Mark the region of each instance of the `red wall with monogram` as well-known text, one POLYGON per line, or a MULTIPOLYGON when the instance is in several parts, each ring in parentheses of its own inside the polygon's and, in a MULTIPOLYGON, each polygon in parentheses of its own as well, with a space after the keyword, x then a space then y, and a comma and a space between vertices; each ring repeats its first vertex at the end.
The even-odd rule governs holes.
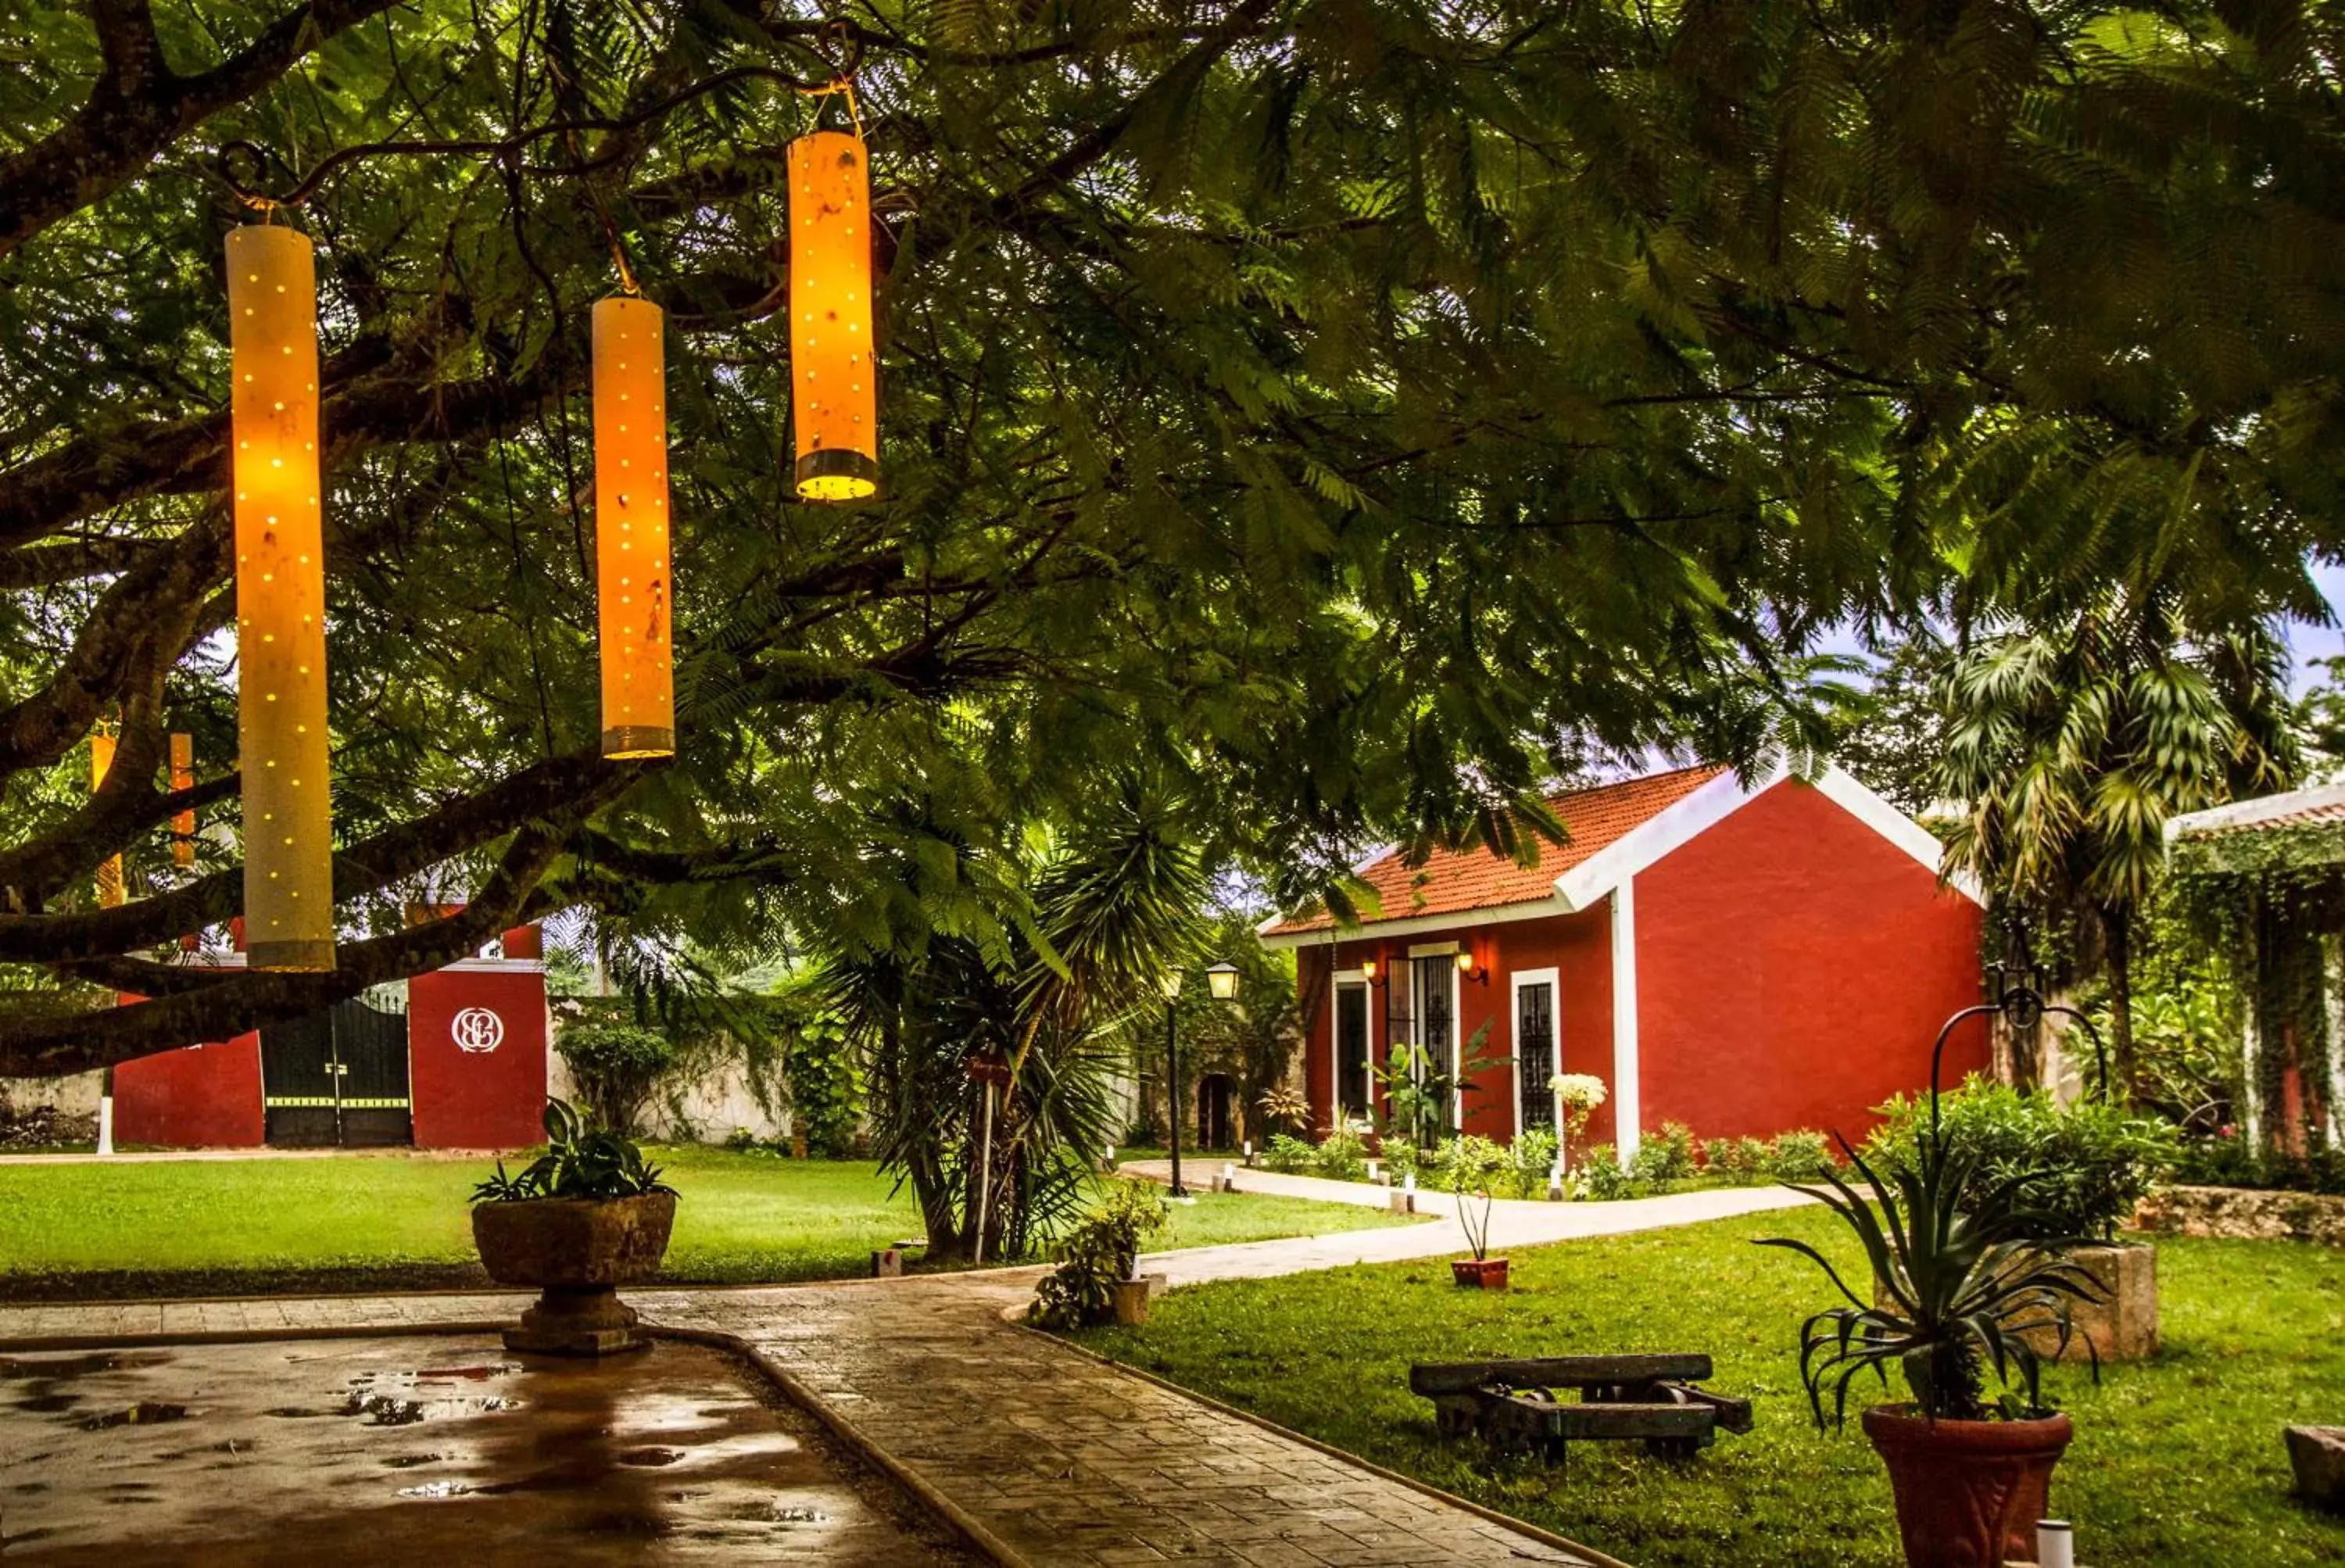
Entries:
POLYGON ((495 1149, 521 1147, 541 1141, 548 1063, 546 988, 542 970, 486 964, 459 964, 409 982, 409 1039, 415 1146, 495 1149))

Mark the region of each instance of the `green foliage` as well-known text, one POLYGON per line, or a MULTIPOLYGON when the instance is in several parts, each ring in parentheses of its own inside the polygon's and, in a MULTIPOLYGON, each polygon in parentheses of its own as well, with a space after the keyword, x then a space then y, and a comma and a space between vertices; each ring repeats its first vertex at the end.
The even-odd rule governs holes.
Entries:
POLYGON ((678 1047, 665 1032, 634 1023, 606 1007, 559 1023, 553 1043, 578 1093, 598 1125, 625 1135, 634 1132, 638 1115, 679 1062, 678 1047))
POLYGON ((1558 1156, 1558 1139, 1551 1128, 1533 1127, 1519 1133, 1508 1148, 1504 1196, 1518 1199, 1540 1198, 1546 1196, 1558 1156))
POLYGON ((1455 1070, 1436 1059, 1425 1046, 1403 1040, 1392 1044, 1386 1063, 1374 1072, 1386 1119, 1386 1139, 1411 1142, 1422 1149, 1433 1149, 1443 1129, 1453 1125, 1452 1107, 1463 1095, 1482 1091, 1481 1076, 1489 1071, 1512 1064, 1513 1057, 1491 1051, 1487 1044, 1494 1021, 1487 1019, 1457 1051, 1455 1070))
POLYGON ((1574 1197, 1590 1201, 1615 1201, 1646 1195, 1644 1186, 1621 1167, 1616 1149, 1609 1143, 1593 1145, 1568 1175, 1568 1190, 1574 1197))
POLYGON ((1487 1257, 1495 1192, 1510 1172, 1508 1151, 1487 1137, 1467 1134, 1447 1140, 1441 1145, 1436 1168, 1441 1183, 1457 1199, 1457 1214, 1475 1259, 1487 1257))
POLYGON ((1673 1184, 1691 1178, 1696 1173, 1694 1141, 1691 1132, 1683 1123, 1666 1122, 1655 1132, 1642 1138, 1630 1162, 1629 1176, 1654 1191, 1667 1191, 1673 1184))
MULTIPOLYGON (((1977 1212, 1998 1201, 2015 1204, 2030 1216, 2029 1239, 2051 1242, 2111 1238, 2174 1163, 2178 1146, 2172 1125, 2089 1101, 2064 1109, 2048 1091, 2022 1091, 1975 1077, 1939 1100, 1941 1135, 1968 1175, 1968 1186, 1957 1196, 1966 1210, 1977 1212)), ((1868 1163, 1876 1170, 1914 1173, 1923 1169, 1932 1120, 1929 1096, 1899 1096, 1878 1109, 1887 1118, 1864 1145, 1868 1163)))
POLYGON ((867 1096, 857 1050, 844 1027, 826 1014, 807 1020, 795 1030, 786 1048, 784 1062, 794 1129, 804 1135, 808 1154, 820 1159, 859 1157, 867 1096))
POLYGON ((1275 1173, 1295 1175, 1309 1174, 1316 1159, 1316 1148, 1305 1140, 1290 1135, 1277 1134, 1269 1139, 1261 1158, 1264 1168, 1275 1173))
POLYGON ((517 1174, 508 1176, 501 1160, 494 1176, 481 1182, 474 1190, 473 1202, 518 1202, 546 1198, 604 1201, 675 1190, 659 1182, 660 1167, 646 1163, 640 1147, 626 1136, 593 1125, 564 1101, 549 1098, 543 1120, 548 1141, 548 1151, 517 1174))
MULTIPOLYGON (((1747 1136, 1731 1138, 1704 1140, 1700 1146, 1703 1173, 1741 1184, 1755 1182, 1763 1175, 1771 1151, 1769 1141, 1747 1136)), ((1802 1172, 1797 1179, 1804 1179, 1813 1172, 1802 1172)))
POLYGON ((1857 1281, 1877 1287, 1879 1300, 1859 1295, 1817 1247, 1796 1237, 1764 1238, 1758 1245, 1787 1248, 1812 1259, 1847 1303, 1807 1318, 1800 1332, 1801 1372, 1818 1426, 1826 1423, 1824 1395, 1830 1390, 1833 1422, 1844 1420, 1849 1386, 1858 1376, 1899 1369, 1921 1412, 1931 1420, 2022 1419, 2044 1414, 2039 1356, 2026 1336, 2049 1330, 2061 1352, 2071 1343, 2070 1301, 2096 1299, 2096 1288, 2079 1266, 2038 1248, 2047 1230, 2043 1218, 2014 1204, 2008 1181, 1981 1190, 1982 1159, 1933 1128, 1924 1128, 1911 1161, 1875 1170, 1852 1151, 1852 1165, 1879 1199, 1879 1209, 1835 1174, 1826 1173, 1823 1186, 1801 1188, 1823 1201, 1863 1247, 1868 1270, 1857 1281), (2007 1391, 2015 1372, 2024 1398, 2005 1394, 1991 1409, 1985 1400, 1988 1368, 2007 1391))
POLYGON ((1333 1180, 1357 1181, 1365 1179, 1368 1153, 1366 1144, 1361 1135, 1348 1129, 1338 1129, 1322 1140, 1314 1151, 1308 1174, 1333 1180))
POLYGON ((1782 1134, 1768 1142, 1765 1154, 1759 1163, 1759 1172, 1771 1181, 1787 1183, 1815 1180, 1826 1176, 1837 1168, 1830 1140, 1822 1133, 1808 1130, 1795 1130, 1782 1134))
POLYGON ((1109 1181, 1107 1195, 1098 1206, 1072 1226, 1055 1249, 1060 1265, 1040 1283, 1028 1318, 1043 1328, 1064 1329, 1103 1322, 1112 1316, 1112 1290, 1115 1284, 1133 1278, 1142 1242, 1166 1227, 1169 1207, 1152 1186, 1133 1180, 1109 1181))
POLYGON ((2345 1152, 2324 1148, 2299 1155, 2254 1146, 2228 1125, 2208 1136, 2188 1139, 2178 1146, 2170 1178, 2183 1184, 2304 1192, 2345 1196, 2345 1152))

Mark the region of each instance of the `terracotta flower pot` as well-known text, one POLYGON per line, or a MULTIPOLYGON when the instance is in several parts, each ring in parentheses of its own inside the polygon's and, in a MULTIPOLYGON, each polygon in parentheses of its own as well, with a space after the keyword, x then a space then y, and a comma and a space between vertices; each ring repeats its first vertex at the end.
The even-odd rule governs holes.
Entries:
POLYGON ((1508 1288, 1508 1258, 1502 1257, 1478 1259, 1452 1259, 1453 1280, 1460 1287, 1501 1291, 1508 1288))
POLYGON ((639 1315, 617 1298, 614 1287, 654 1278, 669 1243, 676 1196, 662 1192, 609 1200, 545 1199, 475 1205, 472 1212, 475 1243, 491 1279, 502 1285, 540 1288, 540 1299, 504 1337, 509 1349, 594 1356, 630 1349, 645 1342, 635 1329, 639 1315))
POLYGON ((2035 1551, 2034 1524, 2047 1514, 2049 1477, 2074 1433, 2066 1414, 2020 1421, 1925 1420, 1912 1404, 1867 1408, 1862 1414, 1863 1428, 1889 1471, 1906 1559, 1910 1568, 1998 1568, 2007 1561, 2033 1561, 2035 1551))

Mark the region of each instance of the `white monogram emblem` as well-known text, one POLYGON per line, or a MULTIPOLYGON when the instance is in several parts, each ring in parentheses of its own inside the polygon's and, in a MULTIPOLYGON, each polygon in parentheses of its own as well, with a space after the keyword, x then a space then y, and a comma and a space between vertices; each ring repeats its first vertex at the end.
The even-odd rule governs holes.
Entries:
POLYGON ((504 1025, 500 1016, 492 1011, 483 1007, 471 1007, 457 1013, 451 1023, 452 1037, 460 1049, 467 1053, 482 1054, 492 1052, 502 1043, 504 1025))

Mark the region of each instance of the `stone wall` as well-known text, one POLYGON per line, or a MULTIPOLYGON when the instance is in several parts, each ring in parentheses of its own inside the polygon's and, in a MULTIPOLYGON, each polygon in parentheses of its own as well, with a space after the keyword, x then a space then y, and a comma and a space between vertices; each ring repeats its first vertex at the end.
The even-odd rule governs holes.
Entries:
POLYGON ((2184 1186, 2162 1188, 2144 1200, 2135 1216, 2135 1226, 2143 1231, 2187 1236, 2261 1239, 2297 1239, 2345 1248, 2345 1197, 2286 1191, 2184 1186))

